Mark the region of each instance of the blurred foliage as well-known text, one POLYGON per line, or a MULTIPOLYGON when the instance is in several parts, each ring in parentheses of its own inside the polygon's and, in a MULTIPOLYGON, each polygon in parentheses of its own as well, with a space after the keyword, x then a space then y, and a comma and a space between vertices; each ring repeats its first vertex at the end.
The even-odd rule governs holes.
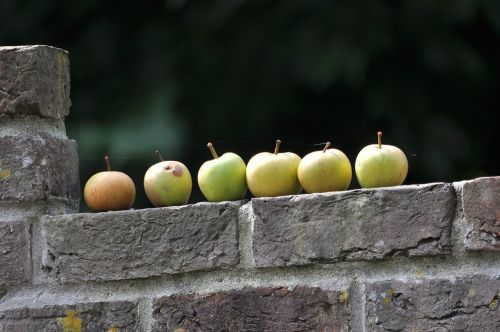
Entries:
MULTIPOLYGON (((102 154, 109 153, 114 167, 132 175, 138 189, 137 207, 149 206, 142 190, 142 178, 145 171, 155 160, 153 152, 158 147, 167 159, 181 160, 188 165, 195 181, 198 168, 210 155, 205 145, 211 139, 220 153, 233 150, 247 160, 256 152, 271 150, 277 137, 284 141, 283 148, 302 155, 319 148, 313 144, 330 140, 348 155, 353 165, 357 153, 363 146, 375 142, 377 129, 384 130, 384 143, 400 146, 409 156, 410 172, 407 183, 460 180, 485 175, 498 175, 500 170, 496 114, 499 107, 498 88, 500 84, 500 2, 496 0, 466 0, 446 1, 412 0, 399 2, 375 0, 367 2, 314 0, 306 1, 244 1, 240 0, 196 1, 183 0, 106 2, 90 0, 72 2, 57 0, 36 1, 2 0, 0 4, 0 45, 49 44, 70 51, 73 107, 67 121, 68 135, 79 142, 82 185, 90 175, 102 168, 102 154)), ((195 185, 191 202, 203 200, 195 185)))

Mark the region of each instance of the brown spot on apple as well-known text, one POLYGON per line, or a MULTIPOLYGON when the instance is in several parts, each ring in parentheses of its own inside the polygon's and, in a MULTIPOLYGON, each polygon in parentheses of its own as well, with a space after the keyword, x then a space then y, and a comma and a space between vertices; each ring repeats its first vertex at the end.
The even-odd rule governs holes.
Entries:
POLYGON ((183 172, 183 170, 181 166, 177 164, 173 163, 165 166, 165 170, 171 172, 174 176, 178 177, 182 176, 183 172))
POLYGON ((175 165, 175 167, 173 171, 173 175, 178 177, 182 176, 183 172, 183 170, 181 166, 179 165, 175 165))

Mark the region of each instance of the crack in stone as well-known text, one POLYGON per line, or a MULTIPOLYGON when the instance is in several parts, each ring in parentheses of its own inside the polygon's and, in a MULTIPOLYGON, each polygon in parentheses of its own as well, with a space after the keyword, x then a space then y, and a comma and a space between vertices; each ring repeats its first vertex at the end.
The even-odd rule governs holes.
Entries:
POLYGON ((16 95, 4 89, 0 88, 0 98, 3 95, 7 97, 13 98, 17 98, 19 96, 17 95, 16 95))
POLYGON ((399 256, 410 256, 409 251, 411 250, 418 249, 422 246, 428 244, 439 243, 439 241, 442 237, 443 230, 439 236, 423 238, 418 241, 417 244, 411 247, 403 248, 394 248, 387 252, 377 251, 369 247, 367 248, 355 248, 357 247, 347 249, 340 252, 340 258, 335 261, 346 261, 350 260, 352 255, 358 253, 362 252, 366 252, 374 254, 379 259, 390 257, 399 256))

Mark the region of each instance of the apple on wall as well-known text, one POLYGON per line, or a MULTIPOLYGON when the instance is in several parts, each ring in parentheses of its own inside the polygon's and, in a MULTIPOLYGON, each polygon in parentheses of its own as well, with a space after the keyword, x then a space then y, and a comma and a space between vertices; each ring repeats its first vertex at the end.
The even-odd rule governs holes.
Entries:
POLYGON ((300 193, 302 189, 297 176, 297 169, 301 159, 297 154, 289 152, 283 153, 279 153, 279 148, 282 141, 278 140, 276 142, 274 153, 266 152, 262 152, 257 154, 251 158, 247 165, 246 177, 249 190, 254 197, 269 197, 285 195, 291 195, 300 193))
POLYGON ((211 202, 215 202, 235 200, 239 200, 243 198, 247 190, 246 177, 246 167, 245 163, 241 157, 234 153, 228 152, 219 157, 216 152, 213 145, 210 141, 207 145, 214 159, 207 161, 200 167, 197 179, 201 191, 207 200, 211 202))
POLYGON ((159 151, 156 151, 157 156, 159 157, 160 161, 149 168, 145 174, 144 181, 144 188, 147 196, 151 203, 156 207, 170 206, 177 205, 182 205, 187 203, 191 194, 192 186, 192 179, 189 170, 183 163, 176 161, 164 161, 159 151))
POLYGON ((369 145, 363 148, 359 153, 356 159, 355 166, 355 170, 358 181, 362 188, 371 188, 402 185, 408 173, 408 161, 403 151, 396 147, 391 145, 382 145, 382 132, 377 132, 378 144, 369 145))
POLYGON ((323 150, 312 152, 305 156, 299 164, 297 174, 301 185, 307 193, 317 193, 333 191, 346 190, 350 184, 352 176, 352 168, 348 157, 341 151, 337 149, 329 149, 331 143, 327 142, 323 150))
POLYGON ((135 186, 131 178, 123 172, 111 171, 109 156, 104 157, 107 171, 100 172, 89 178, 84 187, 84 200, 91 211, 96 212, 112 211, 130 209, 134 202, 136 194, 135 186))

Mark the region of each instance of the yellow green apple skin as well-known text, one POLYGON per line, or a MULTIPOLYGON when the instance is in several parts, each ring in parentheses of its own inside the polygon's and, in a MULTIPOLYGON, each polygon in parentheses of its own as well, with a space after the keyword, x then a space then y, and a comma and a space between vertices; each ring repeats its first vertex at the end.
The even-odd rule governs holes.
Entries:
POLYGON ((251 158, 247 165, 246 177, 249 190, 254 197, 273 197, 277 196, 299 194, 302 190, 297 175, 297 171, 301 158, 294 153, 289 152, 283 153, 278 153, 279 143, 277 143, 277 147, 275 153, 263 152, 257 154, 251 158))
POLYGON ((205 197, 210 202, 215 202, 237 200, 241 200, 245 195, 247 190, 246 177, 246 167, 245 163, 241 157, 234 153, 229 152, 224 154, 219 158, 210 142, 207 146, 210 148, 214 156, 213 160, 206 161, 199 169, 197 180, 201 191, 205 197))
POLYGON ((355 168, 356 175, 359 183, 362 188, 370 188, 385 187, 401 185, 404 181, 408 172, 408 161, 403 151, 396 147, 391 145, 381 145, 381 133, 379 133, 379 144, 374 144, 364 147, 359 153, 356 159, 355 168))
POLYGON ((130 209, 134 203, 136 194, 135 186, 131 178, 123 172, 112 171, 110 170, 108 157, 106 155, 105 161, 109 171, 98 172, 89 178, 84 187, 84 200, 91 211, 96 212, 114 211, 130 209))
POLYGON ((348 189, 352 178, 352 166, 347 156, 341 151, 337 149, 326 149, 329 145, 322 151, 317 151, 310 153, 303 158, 298 167, 297 173, 299 181, 305 192, 310 193, 317 193, 333 191, 339 191, 348 189))
POLYGON ((150 167, 145 174, 144 181, 144 188, 147 196, 153 206, 158 207, 181 205, 187 204, 191 194, 192 188, 192 179, 188 168, 180 162, 176 161, 162 161, 150 167))

